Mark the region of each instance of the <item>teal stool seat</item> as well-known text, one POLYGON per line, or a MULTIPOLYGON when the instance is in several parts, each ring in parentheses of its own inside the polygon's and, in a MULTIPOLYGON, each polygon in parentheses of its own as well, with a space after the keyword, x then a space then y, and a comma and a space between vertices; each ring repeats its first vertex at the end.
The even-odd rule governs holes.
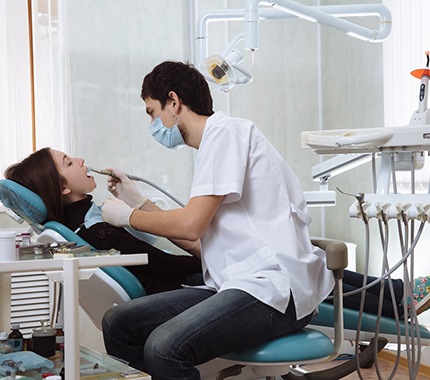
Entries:
POLYGON ((286 363, 290 362, 297 363, 303 361, 318 359, 329 356, 333 353, 334 349, 332 341, 324 334, 318 331, 307 328, 298 331, 279 338, 277 338, 247 350, 222 356, 222 358, 234 361, 238 363, 286 363))

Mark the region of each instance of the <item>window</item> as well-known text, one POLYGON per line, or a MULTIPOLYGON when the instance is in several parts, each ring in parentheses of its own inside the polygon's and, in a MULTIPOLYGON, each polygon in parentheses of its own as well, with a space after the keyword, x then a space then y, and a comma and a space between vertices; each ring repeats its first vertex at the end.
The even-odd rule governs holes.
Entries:
POLYGON ((60 20, 62 13, 57 0, 15 0, 0 2, 0 79, 4 85, 0 86, 0 104, 4 105, 0 112, 0 120, 2 137, 0 141, 0 162, 1 178, 6 167, 23 158, 35 150, 47 146, 70 152, 66 94, 66 63, 64 51, 64 40, 60 20))
POLYGON ((0 73, 2 86, 0 86, 0 103, 2 107, 0 111, 1 137, 0 142, 0 164, 1 176, 7 166, 27 154, 31 151, 32 126, 31 107, 29 41, 27 10, 27 2, 22 0, 0 2, 0 73))
MULTIPOLYGON (((50 146, 60 150, 65 150, 69 140, 65 95, 65 61, 62 53, 63 49, 62 34, 60 30, 58 0, 7 0, 0 2, 0 79, 2 84, 0 88, 0 121, 1 128, 0 151, 0 179, 9 165, 25 157, 35 150, 46 146, 50 146)), ((0 297, 2 302, 7 297, 7 305, 10 297, 10 316, 11 322, 20 324, 22 333, 28 338, 33 328, 40 327, 41 320, 50 318, 50 306, 53 302, 50 287, 53 286, 44 273, 12 274, 10 284, 7 276, 0 277, 0 297)), ((2 310, 2 316, 7 320, 9 316, 9 310, 2 310)), ((0 204, 0 212, 4 210, 0 204)))

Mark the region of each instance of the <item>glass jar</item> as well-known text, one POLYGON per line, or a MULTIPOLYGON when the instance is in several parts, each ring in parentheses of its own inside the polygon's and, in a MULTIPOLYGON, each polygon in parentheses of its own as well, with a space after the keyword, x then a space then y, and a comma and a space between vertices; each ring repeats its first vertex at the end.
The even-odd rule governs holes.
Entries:
POLYGON ((56 339, 56 330, 49 325, 49 320, 41 320, 41 327, 33 329, 32 338, 32 351, 44 357, 50 357, 55 355, 56 339))

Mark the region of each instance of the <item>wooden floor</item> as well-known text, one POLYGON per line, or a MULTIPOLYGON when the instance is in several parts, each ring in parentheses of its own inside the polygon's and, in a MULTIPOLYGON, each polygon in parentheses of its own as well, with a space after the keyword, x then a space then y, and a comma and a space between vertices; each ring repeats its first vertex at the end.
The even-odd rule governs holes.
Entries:
MULTIPOLYGON (((369 380, 378 380, 376 369, 374 364, 371 368, 361 368, 361 378, 360 377, 357 372, 356 372, 345 377, 342 379, 349 380, 358 380, 362 379, 369 380)), ((394 362, 389 358, 385 359, 383 354, 383 357, 378 359, 378 364, 381 377, 384 380, 389 378, 393 370, 394 366, 394 362)), ((409 379, 409 372, 407 368, 403 362, 398 368, 393 378, 391 379, 398 380, 404 380, 409 379)), ((323 365, 313 365, 303 367, 309 371, 317 369, 322 369, 336 365, 340 365, 344 361, 336 361, 331 364, 323 365)), ((417 380, 430 380, 429 369, 427 368, 422 368, 423 373, 419 373, 415 378, 417 380)))

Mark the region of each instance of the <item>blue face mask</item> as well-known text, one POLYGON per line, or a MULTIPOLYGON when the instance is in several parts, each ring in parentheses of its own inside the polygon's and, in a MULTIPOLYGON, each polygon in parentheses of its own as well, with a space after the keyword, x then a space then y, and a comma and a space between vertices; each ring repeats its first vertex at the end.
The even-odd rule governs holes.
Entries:
POLYGON ((177 148, 185 144, 185 142, 176 123, 171 128, 167 128, 163 123, 161 119, 161 115, 155 119, 151 125, 150 128, 151 133, 154 139, 166 147, 172 149, 177 148))

